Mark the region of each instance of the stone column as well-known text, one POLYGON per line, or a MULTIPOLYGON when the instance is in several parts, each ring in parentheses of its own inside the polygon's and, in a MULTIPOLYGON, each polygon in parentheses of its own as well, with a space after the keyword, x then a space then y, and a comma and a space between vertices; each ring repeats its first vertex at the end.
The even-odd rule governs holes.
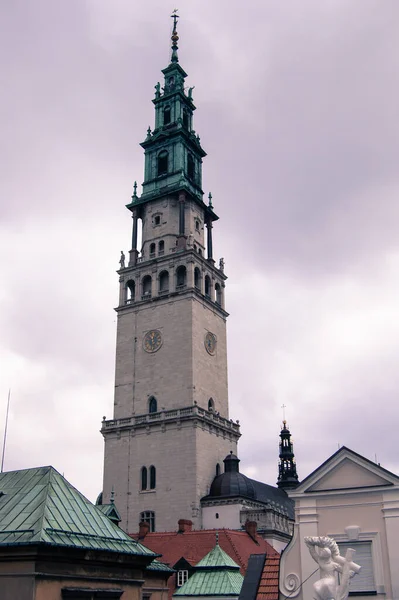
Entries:
POLYGON ((179 196, 179 232, 177 242, 177 250, 186 250, 185 222, 185 193, 180 191, 179 196))
POLYGON ((120 277, 119 280, 120 285, 119 298, 119 306, 121 306, 125 304, 126 302, 126 289, 124 283, 124 277, 120 277))
POLYGON ((184 235, 185 233, 185 194, 180 192, 179 197, 179 235, 184 235))
POLYGON ((133 223, 132 238, 132 247, 129 253, 129 266, 135 266, 137 262, 138 251, 137 250, 137 241, 138 223, 138 219, 137 210, 134 210, 132 214, 133 223))
POLYGON ((187 266, 187 287, 189 288, 193 288, 194 286, 194 261, 190 261, 187 266))
POLYGON ((206 225, 207 225, 207 248, 208 260, 212 260, 213 262, 213 253, 212 232, 212 221, 209 220, 206 225))

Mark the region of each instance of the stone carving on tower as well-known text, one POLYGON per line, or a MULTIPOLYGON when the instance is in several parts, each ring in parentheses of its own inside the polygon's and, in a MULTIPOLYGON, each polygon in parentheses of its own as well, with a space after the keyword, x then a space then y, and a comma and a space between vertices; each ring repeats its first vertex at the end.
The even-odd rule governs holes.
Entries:
POLYGON ((105 442, 104 479, 104 502, 108 502, 112 487, 115 492, 115 502, 122 519, 121 526, 129 532, 137 531, 139 522, 145 519, 154 531, 172 530, 179 519, 191 519, 196 529, 201 527, 200 498, 207 494, 213 479, 224 458, 231 450, 235 452, 240 426, 229 418, 228 405, 225 291, 224 261, 217 267, 213 258, 212 227, 217 218, 210 195, 208 205, 203 201, 202 178, 202 161, 206 154, 193 127, 194 106, 191 87, 186 93, 185 81, 186 75, 178 60, 177 16, 174 12, 171 63, 163 70, 164 82, 155 85, 155 125, 142 143, 145 159, 142 195, 138 194, 135 182, 133 195, 127 207, 132 217, 132 243, 127 262, 122 252, 118 273, 120 286, 117 327, 114 413, 112 420, 103 419, 102 430, 105 442), (141 244, 138 248, 141 224, 141 244))

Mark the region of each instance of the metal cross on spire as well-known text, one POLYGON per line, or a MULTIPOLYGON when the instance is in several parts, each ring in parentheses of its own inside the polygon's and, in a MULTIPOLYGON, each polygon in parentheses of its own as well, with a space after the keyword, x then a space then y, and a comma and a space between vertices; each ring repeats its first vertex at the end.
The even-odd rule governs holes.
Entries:
POLYGON ((178 13, 177 15, 178 9, 174 9, 171 16, 174 20, 173 31, 175 32, 176 30, 177 20, 179 17, 178 13))

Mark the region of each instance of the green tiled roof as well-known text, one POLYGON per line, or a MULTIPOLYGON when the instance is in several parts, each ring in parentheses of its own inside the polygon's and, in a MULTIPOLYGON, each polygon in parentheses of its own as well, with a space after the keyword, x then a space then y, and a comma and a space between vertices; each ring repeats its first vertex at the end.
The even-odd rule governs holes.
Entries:
POLYGON ((146 568, 147 570, 156 571, 161 571, 168 572, 171 574, 175 572, 176 571, 167 565, 158 561, 158 560, 154 559, 146 568))
POLYGON ((244 578, 239 571, 234 571, 225 570, 221 571, 195 571, 188 581, 175 592, 174 596, 239 596, 244 578))
POLYGON ((240 568, 238 564, 224 551, 221 548, 218 543, 206 556, 197 563, 196 568, 211 567, 226 567, 231 568, 238 571, 240 568))
POLYGON ((123 531, 111 522, 109 518, 90 502, 58 473, 54 468, 50 466, 10 472, 0 474, 0 546, 35 544, 44 544, 115 552, 140 556, 156 557, 156 554, 131 538, 123 531))
POLYGON ((239 571, 240 567, 234 561, 218 544, 202 559, 196 564, 194 572, 185 584, 176 591, 174 596, 239 596, 244 578, 239 571))
POLYGON ((98 509, 109 518, 112 519, 110 520, 115 519, 119 522, 121 521, 121 517, 114 504, 95 504, 96 508, 98 509))

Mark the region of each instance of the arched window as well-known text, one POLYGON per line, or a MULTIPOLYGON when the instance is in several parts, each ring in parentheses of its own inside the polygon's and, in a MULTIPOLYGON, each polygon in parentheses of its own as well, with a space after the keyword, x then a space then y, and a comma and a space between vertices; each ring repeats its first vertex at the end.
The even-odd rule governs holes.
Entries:
POLYGON ((209 398, 208 403, 208 411, 213 411, 215 407, 213 398, 209 398))
POLYGON ((187 271, 185 266, 182 265, 177 268, 176 273, 176 286, 177 288, 181 288, 185 286, 186 284, 187 275, 187 271))
POLYGON ((194 285, 196 289, 200 290, 201 288, 201 273, 199 268, 197 267, 195 267, 194 272, 194 285))
POLYGON ((171 108, 168 106, 164 108, 163 115, 163 124, 166 125, 170 123, 171 121, 171 108))
POLYGON ((150 246, 150 258, 155 257, 156 246, 155 243, 151 243, 150 246))
POLYGON ((205 277, 205 296, 210 297, 211 287, 211 281, 209 276, 207 274, 205 277))
POLYGON ((155 512, 153 511, 144 511, 140 513, 140 521, 142 522, 146 522, 149 524, 150 528, 150 532, 154 532, 155 530, 155 512))
POLYGON ((189 115, 187 109, 184 108, 183 111, 183 126, 187 128, 189 127, 189 115))
POLYGON ((150 474, 150 489, 155 489, 156 487, 156 469, 154 466, 150 466, 150 470, 149 468, 150 474))
POLYGON ((216 283, 215 286, 215 291, 216 297, 215 302, 219 305, 221 305, 222 301, 222 296, 221 287, 219 283, 216 283))
POLYGON ((166 151, 162 151, 158 156, 157 161, 157 174, 158 176, 166 174, 168 171, 168 154, 166 151))
POLYGON ((152 279, 150 275, 145 275, 147 276, 143 277, 142 284, 142 299, 151 298, 152 284, 152 279))
POLYGON ((129 280, 126 284, 126 301, 129 305, 129 303, 133 303, 135 300, 135 283, 133 280, 129 280))
POLYGON ((188 178, 194 180, 195 176, 195 165, 194 160, 192 154, 189 153, 187 159, 187 174, 188 178))
POLYGON ((198 219, 196 219, 195 222, 195 227, 196 231, 198 231, 199 233, 200 229, 200 223, 198 219))
POLYGON ((165 293, 169 291, 169 272, 167 271, 162 271, 159 276, 159 292, 161 293, 165 293))
POLYGON ((198 252, 198 253, 201 257, 202 255, 202 251, 199 247, 198 252))
POLYGON ((157 401, 155 397, 151 396, 149 400, 149 404, 148 405, 149 409, 149 413, 156 413, 157 411, 157 401))
POLYGON ((165 245, 164 240, 160 240, 158 244, 158 255, 160 255, 160 256, 164 254, 164 249, 165 245))
POLYGON ((216 476, 219 476, 221 472, 221 468, 219 463, 217 463, 216 466, 216 476))
POLYGON ((141 469, 141 490, 147 490, 147 469, 144 465, 141 469))

